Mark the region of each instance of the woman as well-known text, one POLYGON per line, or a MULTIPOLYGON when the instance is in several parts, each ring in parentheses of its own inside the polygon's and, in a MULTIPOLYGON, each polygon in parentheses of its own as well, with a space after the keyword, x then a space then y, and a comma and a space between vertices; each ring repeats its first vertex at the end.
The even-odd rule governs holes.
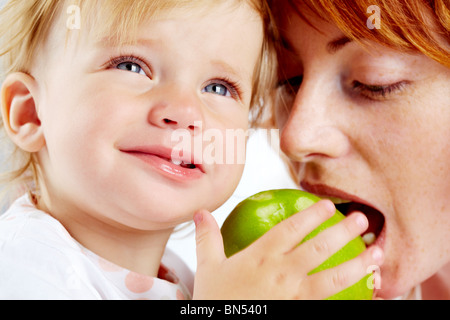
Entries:
POLYGON ((334 198, 339 207, 347 214, 357 210, 365 213, 369 221, 369 241, 383 248, 385 260, 380 270, 381 280, 376 294, 382 298, 408 297, 428 299, 450 299, 450 52, 450 2, 443 0, 428 1, 422 0, 346 1, 273 0, 272 6, 279 25, 282 41, 280 52, 280 81, 275 112, 277 124, 281 130, 281 147, 289 158, 299 184, 303 189, 322 196, 334 198))

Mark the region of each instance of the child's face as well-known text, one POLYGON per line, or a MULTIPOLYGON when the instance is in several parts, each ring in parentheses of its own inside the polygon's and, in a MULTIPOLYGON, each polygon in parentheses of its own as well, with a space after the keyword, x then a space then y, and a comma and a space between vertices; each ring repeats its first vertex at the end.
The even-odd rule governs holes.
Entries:
MULTIPOLYGON (((74 40, 64 49, 66 29, 55 26, 49 41, 38 60, 42 63, 35 69, 35 76, 40 85, 38 108, 46 146, 38 155, 45 183, 43 199, 48 210, 83 213, 107 222, 145 230, 169 228, 187 220, 200 208, 212 210, 219 206, 231 195, 238 183, 244 164, 225 160, 232 141, 227 141, 226 130, 247 130, 248 114, 252 90, 254 69, 258 62, 262 43, 262 23, 257 13, 244 4, 236 10, 228 3, 203 14, 178 15, 152 21, 140 27, 137 45, 126 45, 120 48, 109 45, 107 41, 96 43, 87 36, 80 41, 74 40), (181 160, 194 159, 194 168, 170 161, 173 148, 182 142, 193 145, 181 160), (183 139, 173 133, 180 129, 183 139), (213 158, 227 164, 211 163, 213 158), (225 155, 219 159, 217 152, 225 155)), ((244 154, 246 149, 236 143, 235 155, 244 154)), ((89 34, 81 25, 81 33, 89 34)))

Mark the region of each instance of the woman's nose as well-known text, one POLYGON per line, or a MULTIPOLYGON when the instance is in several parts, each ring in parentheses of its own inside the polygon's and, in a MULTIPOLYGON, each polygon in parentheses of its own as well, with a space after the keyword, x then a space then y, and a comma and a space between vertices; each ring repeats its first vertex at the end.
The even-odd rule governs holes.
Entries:
POLYGON ((194 90, 182 89, 175 85, 167 85, 157 89, 153 89, 154 97, 148 116, 148 122, 153 125, 162 128, 169 128, 173 130, 185 129, 193 132, 200 127, 203 121, 202 106, 201 100, 199 99, 194 90))
POLYGON ((302 85, 297 94, 290 113, 281 133, 281 148, 286 155, 292 160, 300 162, 307 162, 318 157, 337 158, 345 154, 348 150, 349 146, 349 142, 342 128, 342 119, 343 115, 339 114, 340 106, 336 91, 333 91, 330 85, 322 83, 317 80, 308 82, 308 78, 304 78, 302 85))

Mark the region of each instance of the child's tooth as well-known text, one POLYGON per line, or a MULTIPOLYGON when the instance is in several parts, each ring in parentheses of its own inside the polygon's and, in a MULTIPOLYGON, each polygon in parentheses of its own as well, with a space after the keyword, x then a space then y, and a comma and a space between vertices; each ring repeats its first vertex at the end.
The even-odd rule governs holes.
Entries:
POLYGON ((374 243, 376 239, 376 237, 374 233, 372 232, 368 232, 370 233, 364 234, 362 238, 366 245, 368 246, 374 243))

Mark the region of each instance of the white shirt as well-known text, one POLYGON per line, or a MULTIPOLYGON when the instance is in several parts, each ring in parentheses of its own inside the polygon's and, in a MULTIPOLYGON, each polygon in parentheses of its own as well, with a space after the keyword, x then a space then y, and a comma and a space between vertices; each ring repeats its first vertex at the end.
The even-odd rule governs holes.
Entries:
POLYGON ((167 249, 164 255, 158 277, 154 278, 129 271, 103 259, 79 244, 56 219, 36 208, 27 196, 23 196, 14 202, 7 212, 0 217, 0 299, 113 299, 117 300, 130 299, 190 299, 192 295, 193 281, 193 274, 181 259, 167 249))

